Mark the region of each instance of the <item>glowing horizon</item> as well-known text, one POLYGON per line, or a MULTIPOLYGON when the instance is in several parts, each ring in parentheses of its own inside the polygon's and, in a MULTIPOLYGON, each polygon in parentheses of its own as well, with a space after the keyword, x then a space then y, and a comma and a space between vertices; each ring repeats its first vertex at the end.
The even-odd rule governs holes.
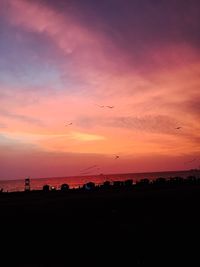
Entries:
POLYGON ((161 5, 153 1, 134 1, 112 0, 108 2, 89 0, 61 1, 43 0, 0 0, 0 155, 0 179, 10 179, 28 176, 37 177, 79 175, 80 170, 98 164, 100 173, 141 172, 198 168, 200 164, 200 50, 199 22, 200 4, 195 1, 182 5, 181 1, 165 1, 161 5), (114 155, 120 155, 117 160, 114 155))

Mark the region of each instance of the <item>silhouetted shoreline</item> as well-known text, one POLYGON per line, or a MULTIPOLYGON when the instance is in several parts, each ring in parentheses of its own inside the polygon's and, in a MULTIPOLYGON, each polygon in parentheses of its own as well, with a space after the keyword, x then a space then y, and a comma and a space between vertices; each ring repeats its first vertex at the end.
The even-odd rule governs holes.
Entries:
POLYGON ((199 263, 198 250, 198 245, 200 218, 199 214, 200 192, 200 180, 190 176, 187 180, 178 177, 168 181, 159 178, 153 184, 145 180, 133 185, 130 180, 122 184, 118 182, 112 185, 106 184, 102 187, 97 187, 93 184, 86 188, 59 190, 41 190, 22 192, 0 193, 0 207, 3 251, 2 255, 8 253, 14 255, 13 258, 7 257, 7 262, 14 260, 14 266, 35 266, 88 266, 103 266, 120 264, 122 266, 148 266, 152 264, 162 266, 169 266, 186 263, 191 265, 199 263), (73 258, 72 264, 68 265, 73 258))
MULTIPOLYGON (((36 189, 31 190, 31 179, 29 178, 25 179, 24 191, 34 192, 32 191, 46 191, 44 192, 57 191, 71 192, 78 191, 76 192, 86 191, 97 191, 110 190, 110 191, 118 189, 122 190, 127 189, 135 189, 140 188, 144 189, 159 188, 167 188, 175 186, 192 185, 196 185, 200 184, 200 171, 196 170, 196 175, 190 175, 185 178, 178 176, 173 177, 173 176, 167 178, 159 177, 153 180, 147 178, 143 178, 135 182, 133 179, 115 180, 111 181, 107 180, 101 183, 97 183, 90 181, 80 186, 76 187, 70 187, 70 185, 66 183, 61 184, 59 188, 55 186, 48 184, 44 184, 41 190, 34 190, 36 189)), ((10 193, 12 192, 6 191, 1 187, 0 193, 10 193)), ((51 182, 50 178, 48 181, 51 182)))
MULTIPOLYGON (((35 178, 31 177, 31 190, 41 190, 45 184, 50 184, 48 185, 53 186, 58 190, 60 189, 62 184, 67 183, 70 188, 75 188, 82 187, 85 183, 89 182, 93 182, 97 185, 102 185, 106 181, 112 182, 115 181, 124 181, 130 179, 135 183, 140 180, 146 178, 152 181, 159 177, 164 177, 162 178, 168 179, 174 177, 181 177, 186 178, 189 176, 193 176, 200 177, 200 170, 196 169, 190 170, 168 171, 156 172, 124 173, 102 174, 97 175, 93 174, 94 175, 76 176, 57 177, 41 178, 35 178)), ((24 191, 24 178, 19 180, 9 180, 5 181, 1 180, 0 183, 0 188, 3 188, 4 192, 24 191)))

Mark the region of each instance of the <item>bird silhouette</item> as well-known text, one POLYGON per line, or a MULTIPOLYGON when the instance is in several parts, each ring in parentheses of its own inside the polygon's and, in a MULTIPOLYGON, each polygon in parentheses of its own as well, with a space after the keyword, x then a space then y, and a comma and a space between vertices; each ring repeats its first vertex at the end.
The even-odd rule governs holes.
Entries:
POLYGON ((119 159, 119 156, 117 155, 116 154, 115 159, 119 159))
POLYGON ((73 124, 71 121, 70 123, 66 123, 65 127, 66 126, 69 126, 73 124))
POLYGON ((181 129, 183 127, 178 126, 180 127, 176 127, 175 129, 181 129))
POLYGON ((113 106, 106 106, 106 107, 111 109, 115 107, 113 106))

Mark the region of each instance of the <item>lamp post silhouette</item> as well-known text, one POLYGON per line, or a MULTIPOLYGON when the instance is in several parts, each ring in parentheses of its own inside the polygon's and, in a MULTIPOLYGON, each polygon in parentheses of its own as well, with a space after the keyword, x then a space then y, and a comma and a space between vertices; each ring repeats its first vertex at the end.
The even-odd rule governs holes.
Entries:
POLYGON ((30 191, 30 179, 28 176, 25 180, 25 191, 30 191))

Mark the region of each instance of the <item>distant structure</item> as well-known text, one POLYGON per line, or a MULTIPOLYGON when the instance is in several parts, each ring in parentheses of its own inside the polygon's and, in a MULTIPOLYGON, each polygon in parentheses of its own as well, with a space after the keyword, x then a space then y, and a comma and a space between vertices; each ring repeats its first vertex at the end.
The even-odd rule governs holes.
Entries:
POLYGON ((95 183, 91 182, 89 182, 85 184, 84 183, 83 187, 85 190, 90 191, 94 190, 95 188, 95 183))
POLYGON ((30 191, 30 179, 28 176, 25 180, 25 191, 30 191))
POLYGON ((61 191, 68 191, 69 189, 69 185, 67 184, 62 184, 61 187, 61 191))
POLYGON ((50 190, 50 186, 48 185, 44 185, 43 187, 43 191, 46 192, 48 192, 50 190))

